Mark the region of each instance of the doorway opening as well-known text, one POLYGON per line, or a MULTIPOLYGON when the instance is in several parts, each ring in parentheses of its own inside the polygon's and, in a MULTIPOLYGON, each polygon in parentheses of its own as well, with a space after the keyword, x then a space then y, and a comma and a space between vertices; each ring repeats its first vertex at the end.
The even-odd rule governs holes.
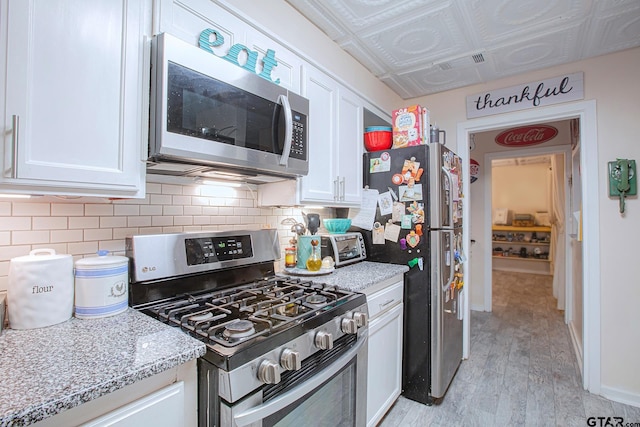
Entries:
MULTIPOLYGON (((580 149, 578 158, 572 158, 568 150, 566 158, 571 161, 576 160, 582 172, 579 182, 573 184, 579 186, 581 196, 580 211, 581 244, 582 264, 579 270, 581 283, 582 295, 576 295, 582 308, 582 358, 583 387, 593 393, 598 394, 600 390, 600 312, 599 299, 600 289, 599 238, 598 233, 599 213, 598 209, 599 203, 597 175, 597 139, 595 101, 584 101, 476 119, 458 124, 457 133, 458 152, 465 156, 467 161, 475 155, 471 150, 471 136, 476 133, 508 127, 564 120, 579 119, 580 149)), ((476 207, 471 218, 471 201, 463 206, 463 214, 475 227, 466 226, 467 231, 471 228, 476 230, 473 236, 469 233, 464 237, 468 248, 472 239, 477 241, 476 246, 483 249, 479 257, 471 257, 470 268, 465 269, 470 275, 465 278, 465 282, 470 284, 467 298, 474 298, 466 304, 466 309, 490 309, 490 299, 486 298, 486 290, 491 281, 492 252, 491 247, 491 205, 485 203, 484 209, 476 207)), ((465 337, 465 343, 468 352, 470 338, 467 325, 465 337)), ((472 194, 468 179, 463 188, 466 194, 472 194)), ((541 149, 531 148, 526 154, 539 155, 541 149)), ((566 311, 571 309, 571 300, 567 298, 569 304, 566 311)))

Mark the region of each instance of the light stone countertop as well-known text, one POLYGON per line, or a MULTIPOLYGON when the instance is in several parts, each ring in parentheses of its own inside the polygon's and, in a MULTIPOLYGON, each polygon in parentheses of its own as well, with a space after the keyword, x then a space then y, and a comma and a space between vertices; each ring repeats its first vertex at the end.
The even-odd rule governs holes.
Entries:
MULTIPOLYGON (((337 268, 329 274, 324 274, 312 276, 301 276, 317 282, 326 283, 349 291, 358 292, 365 292, 370 287, 398 275, 404 274, 410 268, 406 265, 401 265, 364 261, 337 268)), ((280 274, 294 276, 284 271, 280 274)))
MULTIPOLYGON (((125 312, 108 318, 83 320, 74 318, 54 326, 27 330, 5 329, 0 336, 0 427, 29 425, 57 414, 204 355, 207 346, 177 329, 130 308, 125 312)), ((408 266, 364 261, 335 269, 329 274, 307 277, 313 281, 321 282, 354 292, 364 292, 371 287, 408 271, 408 266)))
POLYGON ((22 330, 5 329, 0 336, 0 427, 29 425, 112 392, 146 378, 183 364, 206 353, 206 345, 177 329, 130 308, 123 313, 111 317, 84 320, 73 318, 60 324, 38 329, 22 330))

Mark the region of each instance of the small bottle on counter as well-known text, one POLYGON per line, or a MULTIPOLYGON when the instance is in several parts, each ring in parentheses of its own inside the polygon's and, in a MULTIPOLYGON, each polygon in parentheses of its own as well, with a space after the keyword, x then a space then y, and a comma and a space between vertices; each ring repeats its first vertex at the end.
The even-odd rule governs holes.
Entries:
POLYGON ((285 250, 285 268, 295 268, 296 266, 296 248, 294 247, 286 247, 285 250))

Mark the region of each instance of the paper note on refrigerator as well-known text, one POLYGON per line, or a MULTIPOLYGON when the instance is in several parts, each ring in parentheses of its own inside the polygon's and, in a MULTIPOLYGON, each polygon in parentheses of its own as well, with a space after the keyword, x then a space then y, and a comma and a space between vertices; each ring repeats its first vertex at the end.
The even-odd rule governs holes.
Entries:
POLYGON ((349 210, 349 217, 352 221, 351 225, 370 231, 373 229, 373 224, 375 219, 379 194, 378 190, 364 188, 362 195, 362 200, 360 208, 353 208, 349 210))

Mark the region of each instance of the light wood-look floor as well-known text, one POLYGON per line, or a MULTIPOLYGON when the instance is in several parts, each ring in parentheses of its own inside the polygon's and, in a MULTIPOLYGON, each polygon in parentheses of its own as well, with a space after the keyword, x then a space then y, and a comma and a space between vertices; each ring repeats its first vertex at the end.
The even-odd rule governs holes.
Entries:
POLYGON ((471 312, 471 347, 470 358, 462 363, 443 401, 438 405, 428 406, 400 397, 381 422, 378 427, 417 426, 482 426, 587 426, 587 417, 623 417, 625 423, 640 423, 640 408, 617 403, 589 393, 582 389, 582 382, 570 340, 568 329, 563 320, 564 313, 556 309, 556 301, 552 295, 551 276, 508 273, 494 270, 493 313, 471 312))

